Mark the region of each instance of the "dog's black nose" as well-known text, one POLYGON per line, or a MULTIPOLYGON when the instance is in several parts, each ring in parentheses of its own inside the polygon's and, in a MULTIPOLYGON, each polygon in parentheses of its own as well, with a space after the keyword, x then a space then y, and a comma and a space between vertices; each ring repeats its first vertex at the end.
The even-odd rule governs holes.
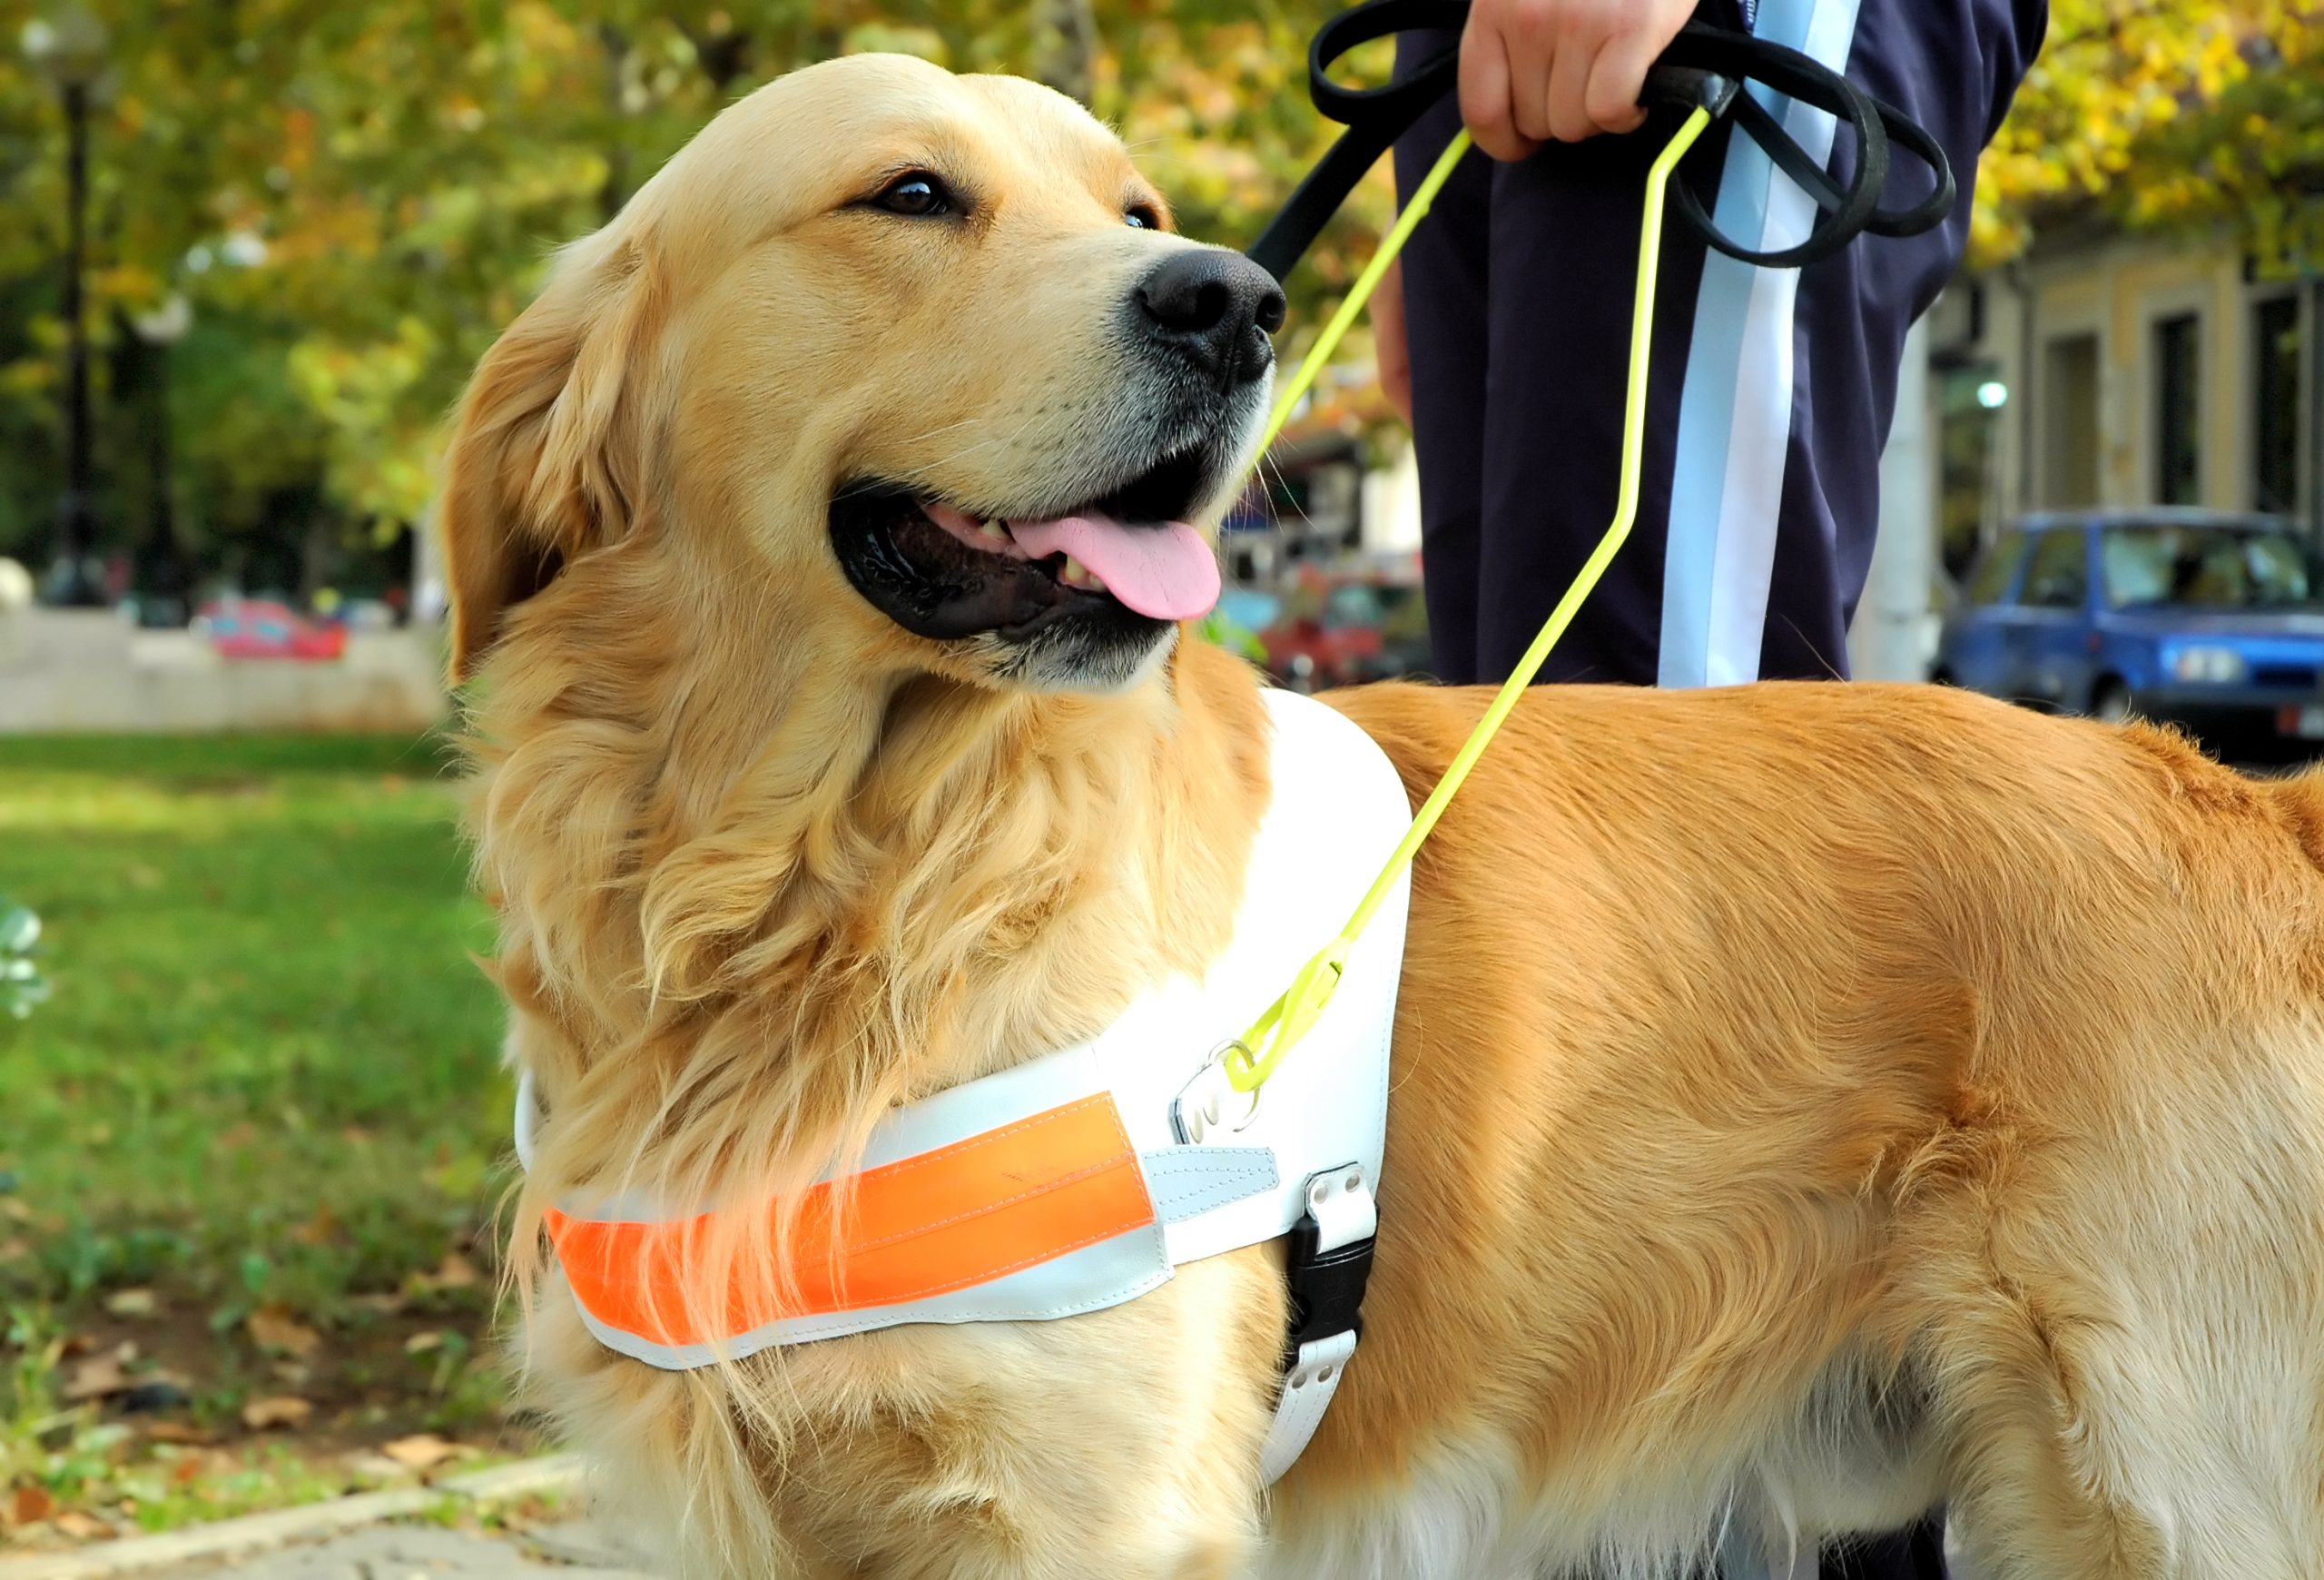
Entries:
POLYGON ((1286 300, 1271 275, 1242 254, 1216 247, 1181 251, 1161 264, 1136 289, 1144 326, 1154 338, 1180 351, 1204 370, 1229 386, 1248 382, 1267 371, 1274 356, 1268 336, 1284 323, 1286 300))

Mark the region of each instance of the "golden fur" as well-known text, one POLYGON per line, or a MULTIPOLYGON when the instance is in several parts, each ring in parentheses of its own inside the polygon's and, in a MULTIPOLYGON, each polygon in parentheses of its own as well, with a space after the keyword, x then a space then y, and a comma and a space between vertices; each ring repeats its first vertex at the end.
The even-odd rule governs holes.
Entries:
MULTIPOLYGON (((823 533, 833 488, 874 472, 971 502, 1078 464, 1096 403, 1134 373, 1097 329, 1142 269, 1185 242, 1123 226, 1123 202, 1151 200, 1109 135, 1044 90, 871 56, 797 73, 731 109, 558 272, 486 360, 462 409, 446 501, 458 668, 478 671, 473 819, 480 881, 498 907, 512 1057, 537 1071, 551 1116, 514 1237, 537 1389, 686 1576, 1515 1578, 1597 1556, 1638 1573, 1677 1570, 1731 1520, 1771 1545, 1884 1527, 1947 1499, 1983 1575, 2275 1577, 2324 1566, 2324 796, 2313 782, 2247 783, 2162 733, 2057 722, 1933 689, 1780 685, 1701 695, 1548 687, 1521 705, 1415 866, 1367 1338, 1312 1448, 1269 1498, 1255 1477, 1284 1331, 1279 1264, 1266 1247, 1209 1260, 1129 1305, 1059 1323, 891 1328, 674 1375, 619 1358, 585 1334, 538 1249, 540 1205, 588 1182, 715 1201, 794 1189, 890 1105, 1092 1032, 1142 989, 1223 945, 1266 783, 1263 711, 1243 665, 1188 641, 1123 684, 1086 693, 1010 685, 1000 643, 908 637, 842 579, 823 533), (941 162, 987 195, 972 222, 942 232, 877 222, 847 204, 888 170, 941 162)), ((1391 686, 1335 696, 1423 794, 1482 709, 1482 693, 1391 686)))

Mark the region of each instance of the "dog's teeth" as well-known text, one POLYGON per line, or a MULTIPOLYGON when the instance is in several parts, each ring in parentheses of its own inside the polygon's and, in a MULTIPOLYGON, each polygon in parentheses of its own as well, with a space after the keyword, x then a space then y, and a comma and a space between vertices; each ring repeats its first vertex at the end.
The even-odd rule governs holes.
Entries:
POLYGON ((1069 555, 1065 561, 1062 577, 1068 583, 1078 586, 1088 586, 1093 582, 1094 578, 1086 568, 1069 555))

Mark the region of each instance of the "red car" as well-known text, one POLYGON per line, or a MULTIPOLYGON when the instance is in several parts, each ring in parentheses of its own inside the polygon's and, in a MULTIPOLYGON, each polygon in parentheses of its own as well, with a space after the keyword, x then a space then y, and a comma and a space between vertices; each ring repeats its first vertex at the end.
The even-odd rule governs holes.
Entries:
POLYGON ((346 651, 347 633, 343 626, 320 624, 304 618, 281 603, 265 600, 230 599, 206 604, 197 616, 201 629, 219 655, 231 658, 338 659, 346 651))

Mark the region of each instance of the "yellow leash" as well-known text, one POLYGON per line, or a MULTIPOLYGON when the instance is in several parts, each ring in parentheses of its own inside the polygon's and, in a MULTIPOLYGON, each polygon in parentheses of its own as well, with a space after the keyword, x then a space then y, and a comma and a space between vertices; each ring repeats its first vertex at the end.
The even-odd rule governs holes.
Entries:
MULTIPOLYGON (((1708 110, 1696 108, 1654 163, 1645 184, 1617 508, 1613 522, 1471 734, 1340 933, 1296 973, 1290 986, 1224 1055, 1228 1082, 1239 1092, 1255 1095, 1320 1015, 1334 992, 1353 945, 1417 852, 1629 535, 1636 515, 1642 461, 1644 416, 1665 191, 1672 171, 1712 120, 1708 110)), ((1265 430, 1260 451, 1273 445, 1295 403, 1306 392, 1471 143, 1465 130, 1452 140, 1285 388, 1265 430)))

